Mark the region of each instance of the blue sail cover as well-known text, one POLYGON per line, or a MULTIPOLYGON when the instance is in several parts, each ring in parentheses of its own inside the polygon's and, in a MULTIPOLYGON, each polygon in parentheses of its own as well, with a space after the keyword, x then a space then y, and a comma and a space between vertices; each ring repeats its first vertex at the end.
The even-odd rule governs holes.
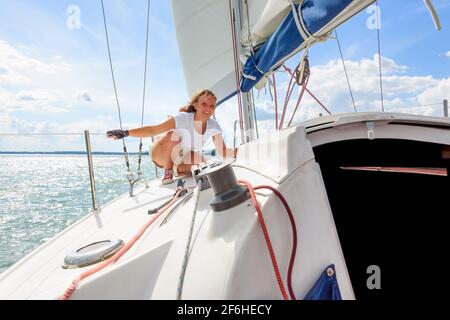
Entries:
POLYGON ((330 265, 323 271, 320 277, 312 288, 305 297, 304 300, 342 300, 336 277, 336 274, 334 265, 330 265), (333 269, 333 273, 330 277, 327 272, 329 268, 333 269))
MULTIPOLYGON (((288 56, 302 44, 306 40, 302 38, 295 22, 292 9, 269 39, 255 52, 254 56, 248 58, 243 68, 243 73, 253 79, 242 77, 240 88, 244 93, 250 91, 255 84, 269 71, 284 58, 288 56)), ((305 0, 302 4, 301 11, 306 28, 312 35, 324 27, 346 8, 353 0, 305 0)), ((296 11, 298 11, 298 5, 296 5, 296 11)))

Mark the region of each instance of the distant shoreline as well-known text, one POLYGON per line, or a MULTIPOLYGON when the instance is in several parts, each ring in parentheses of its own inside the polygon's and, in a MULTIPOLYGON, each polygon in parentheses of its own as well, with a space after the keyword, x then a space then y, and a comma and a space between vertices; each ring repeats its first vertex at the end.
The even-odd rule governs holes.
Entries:
MULTIPOLYGON (((53 155, 51 154, 58 155, 86 155, 86 151, 54 151, 50 152, 40 151, 0 151, 0 154, 38 154, 53 155)), ((123 155, 123 152, 92 152, 93 155, 123 155)), ((127 154, 132 155, 137 155, 140 153, 136 152, 130 152, 127 154)), ((149 153, 150 152, 146 151, 141 154, 144 155, 148 155, 149 153)))
MULTIPOLYGON (((51 155, 86 155, 86 151, 52 151, 48 152, 42 151, 0 151, 0 155, 2 154, 17 155, 32 155, 36 154, 51 155)), ((123 155, 123 152, 102 152, 98 151, 100 152, 92 152, 92 155, 123 155)), ((204 153, 206 155, 215 155, 215 150, 213 149, 211 150, 205 150, 204 153)), ((132 155, 137 155, 140 153, 136 152, 130 152, 127 154, 132 155)), ((142 152, 142 155, 149 155, 149 151, 144 151, 146 152, 142 152)))

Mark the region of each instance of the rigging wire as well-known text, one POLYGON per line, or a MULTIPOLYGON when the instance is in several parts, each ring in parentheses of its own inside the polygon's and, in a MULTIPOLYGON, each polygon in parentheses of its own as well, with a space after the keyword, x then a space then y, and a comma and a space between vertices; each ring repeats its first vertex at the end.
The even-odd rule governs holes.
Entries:
MULTIPOLYGON (((142 103, 141 118, 141 128, 143 125, 144 115, 145 105, 146 83, 147 63, 148 53, 148 49, 149 27, 150 5, 150 0, 148 0, 147 13, 147 19, 146 36, 145 57, 144 70, 143 91, 142 103)), ((139 149, 138 166, 137 171, 139 178, 140 178, 142 174, 141 169, 142 147, 142 137, 140 138, 139 149)))
POLYGON ((338 44, 339 51, 345 74, 349 90, 352 101, 353 107, 354 107, 354 111, 357 112, 356 106, 349 79, 345 63, 342 52, 339 39, 338 37, 337 30, 335 30, 335 35, 337 42, 337 46, 338 44))
POLYGON ((121 114, 120 105, 119 101, 118 96, 115 79, 113 68, 111 55, 110 48, 108 32, 107 27, 106 18, 104 8, 103 0, 101 0, 102 11, 103 17, 104 26, 106 38, 108 53, 110 69, 112 77, 114 91, 116 100, 119 119, 120 128, 121 130, 123 129, 122 124, 121 114))
POLYGON ((380 8, 377 0, 376 3, 377 10, 376 11, 376 24, 377 34, 378 52, 379 72, 380 88, 381 102, 382 112, 384 112, 384 100, 383 93, 382 74, 381 55, 380 36, 380 27, 381 29, 380 23, 380 19, 379 12, 380 8))
MULTIPOLYGON (((109 39, 106 20, 106 16, 105 14, 103 0, 100 0, 101 2, 103 19, 106 38, 108 53, 110 69, 112 78, 115 95, 116 100, 119 119, 120 129, 123 130, 122 123, 120 107, 118 96, 115 79, 114 75, 111 55, 110 48, 109 39)), ((123 145, 124 154, 127 168, 127 177, 131 185, 132 175, 130 167, 127 150, 125 142, 125 139, 122 139, 123 145)))
POLYGON ((145 104, 146 84, 147 63, 148 57, 148 46, 149 30, 149 26, 150 6, 150 0, 148 0, 147 13, 147 18, 146 37, 145 55, 144 70, 143 90, 142 106, 141 115, 141 126, 143 125, 144 115, 145 104))

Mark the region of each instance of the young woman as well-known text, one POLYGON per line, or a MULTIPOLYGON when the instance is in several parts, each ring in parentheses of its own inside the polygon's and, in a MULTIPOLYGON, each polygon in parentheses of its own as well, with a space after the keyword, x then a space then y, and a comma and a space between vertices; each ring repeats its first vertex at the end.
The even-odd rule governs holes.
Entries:
POLYGON ((159 167, 166 169, 161 183, 166 184, 173 182, 173 174, 178 175, 189 174, 193 164, 197 164, 204 161, 201 151, 205 142, 211 137, 218 152, 222 157, 236 157, 237 152, 237 148, 233 149, 227 148, 224 142, 221 129, 217 121, 211 118, 215 111, 217 97, 209 90, 202 90, 193 96, 188 104, 180 109, 180 113, 157 125, 152 126, 148 126, 127 130, 120 130, 118 129, 107 132, 107 136, 116 140, 121 139, 127 136, 136 137, 147 137, 154 136, 165 133, 165 135, 154 143, 151 152, 153 162, 159 167))

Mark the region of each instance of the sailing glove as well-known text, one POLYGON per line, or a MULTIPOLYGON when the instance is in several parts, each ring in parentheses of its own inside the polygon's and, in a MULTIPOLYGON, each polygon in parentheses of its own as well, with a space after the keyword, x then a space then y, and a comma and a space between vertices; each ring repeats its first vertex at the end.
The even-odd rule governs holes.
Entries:
POLYGON ((129 135, 129 131, 127 130, 123 130, 117 129, 115 130, 107 131, 107 137, 110 138, 114 138, 115 140, 120 139, 121 139, 128 136, 129 135))

